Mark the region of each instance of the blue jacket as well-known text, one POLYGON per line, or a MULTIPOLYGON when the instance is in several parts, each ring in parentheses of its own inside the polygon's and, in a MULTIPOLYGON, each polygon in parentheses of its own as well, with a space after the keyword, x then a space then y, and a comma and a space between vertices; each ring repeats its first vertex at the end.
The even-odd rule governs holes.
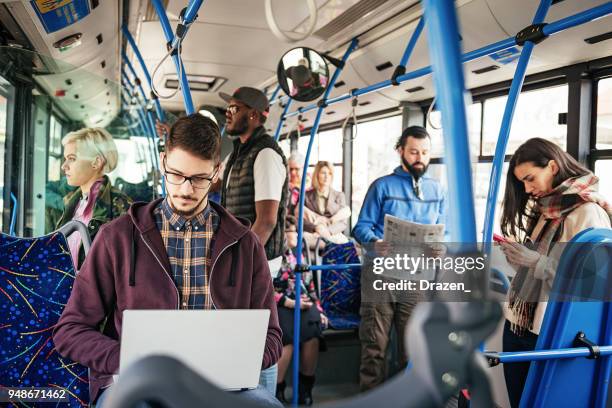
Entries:
POLYGON ((362 244, 375 241, 383 238, 384 222, 385 213, 410 221, 425 224, 446 224, 447 205, 446 200, 446 195, 439 181, 425 175, 421 177, 420 185, 422 192, 423 200, 419 199, 415 193, 411 174, 398 165, 393 173, 379 178, 373 182, 369 188, 359 215, 358 221, 353 230, 353 236, 362 244))

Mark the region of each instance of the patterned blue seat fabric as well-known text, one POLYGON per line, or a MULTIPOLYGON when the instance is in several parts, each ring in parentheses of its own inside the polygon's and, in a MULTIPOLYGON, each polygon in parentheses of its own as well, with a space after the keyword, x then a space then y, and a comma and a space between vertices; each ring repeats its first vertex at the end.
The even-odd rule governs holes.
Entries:
MULTIPOLYGON (((360 269, 324 270, 321 276, 321 304, 330 323, 330 327, 336 329, 357 329, 360 321, 359 310, 361 298, 360 277, 360 269)), ((351 264, 360 263, 354 242, 349 242, 345 244, 327 244, 322 255, 323 265, 351 264)))
MULTIPOLYGON (((0 384, 9 387, 47 387, 65 389, 71 401, 68 405, 64 403, 58 406, 82 407, 88 405, 88 368, 61 357, 55 350, 52 338, 52 331, 70 295, 75 277, 75 273, 65 237, 60 232, 38 238, 17 238, 0 233, 0 374, 0 384)), ((27 403, 29 407, 37 404, 27 403)))

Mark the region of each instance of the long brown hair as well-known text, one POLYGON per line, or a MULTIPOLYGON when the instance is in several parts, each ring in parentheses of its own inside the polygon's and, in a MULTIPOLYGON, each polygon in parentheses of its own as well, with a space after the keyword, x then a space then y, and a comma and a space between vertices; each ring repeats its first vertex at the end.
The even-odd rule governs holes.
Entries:
POLYGON ((515 152, 510 161, 506 181, 505 192, 502 207, 501 228, 504 235, 518 238, 525 238, 531 234, 539 217, 530 200, 530 195, 526 193, 523 182, 515 177, 514 170, 518 165, 529 162, 538 167, 543 168, 547 166, 550 160, 555 160, 559 170, 553 179, 553 189, 568 179, 590 173, 590 171, 555 144, 542 138, 532 138, 521 145, 515 152))

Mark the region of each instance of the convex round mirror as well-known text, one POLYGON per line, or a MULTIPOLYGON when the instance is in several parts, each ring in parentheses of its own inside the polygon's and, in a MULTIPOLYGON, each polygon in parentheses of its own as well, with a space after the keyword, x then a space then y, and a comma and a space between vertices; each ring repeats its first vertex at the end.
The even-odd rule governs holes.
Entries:
POLYGON ((329 80, 329 70, 327 62, 321 54, 314 50, 306 47, 301 47, 292 49, 285 53, 279 62, 277 70, 278 81, 283 91, 293 99, 304 102, 315 100, 321 96, 324 92, 329 80))

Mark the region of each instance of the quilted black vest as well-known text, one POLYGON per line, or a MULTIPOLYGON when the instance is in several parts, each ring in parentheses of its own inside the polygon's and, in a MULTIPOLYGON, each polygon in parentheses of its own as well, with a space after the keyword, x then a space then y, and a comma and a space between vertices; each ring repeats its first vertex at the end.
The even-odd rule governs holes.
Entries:
MULTIPOLYGON (((234 148, 225 167, 223 178, 223 186, 221 194, 221 204, 235 216, 246 218, 253 224, 256 218, 254 178, 254 164, 259 152, 266 148, 271 148, 281 156, 285 169, 287 165, 285 156, 275 140, 270 136, 266 134, 264 127, 258 127, 246 143, 242 144, 239 139, 234 141, 234 148), (231 176, 228 175, 231 169, 231 176)), ((281 198, 277 215, 277 223, 265 247, 266 256, 268 260, 281 256, 283 252, 288 182, 289 178, 285 177, 281 198)))

